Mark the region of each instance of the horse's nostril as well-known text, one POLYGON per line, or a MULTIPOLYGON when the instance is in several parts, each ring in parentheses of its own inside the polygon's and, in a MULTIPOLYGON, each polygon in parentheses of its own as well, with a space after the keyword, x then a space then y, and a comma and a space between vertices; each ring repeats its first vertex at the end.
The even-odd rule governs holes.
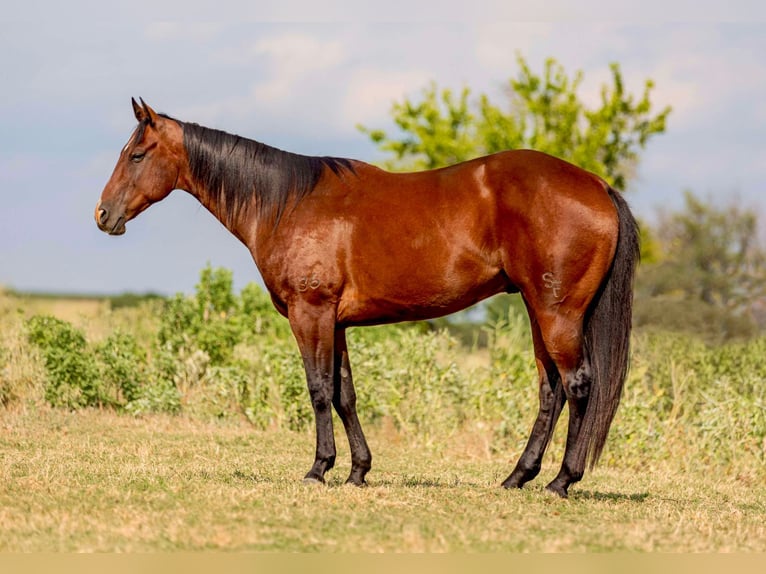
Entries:
POLYGON ((101 224, 104 224, 108 218, 108 212, 104 209, 100 209, 98 212, 98 219, 101 224))

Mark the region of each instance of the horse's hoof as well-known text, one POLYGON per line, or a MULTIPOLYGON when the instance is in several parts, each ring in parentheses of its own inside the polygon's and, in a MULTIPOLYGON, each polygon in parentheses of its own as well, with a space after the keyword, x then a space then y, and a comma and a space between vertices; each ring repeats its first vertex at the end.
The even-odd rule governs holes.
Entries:
POLYGON ((566 489, 553 483, 550 484, 545 487, 545 492, 550 493, 548 494, 554 495, 562 499, 568 499, 568 494, 566 489))
POLYGON ((313 477, 306 476, 302 481, 304 485, 321 486, 325 484, 323 480, 313 477))
POLYGON ((540 466, 535 466, 531 468, 521 469, 517 468, 502 482, 502 487, 506 489, 520 489, 528 482, 536 478, 540 471, 540 466))
POLYGON ((517 479, 511 479, 510 477, 504 481, 500 486, 505 489, 511 490, 512 489, 521 489, 524 483, 517 479))

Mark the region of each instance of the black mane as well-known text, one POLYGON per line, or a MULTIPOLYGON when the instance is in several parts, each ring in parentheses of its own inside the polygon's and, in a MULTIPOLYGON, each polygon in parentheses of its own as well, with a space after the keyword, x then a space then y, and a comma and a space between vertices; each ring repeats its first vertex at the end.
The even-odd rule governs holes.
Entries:
POLYGON ((196 182, 206 187, 218 204, 224 207, 225 223, 230 229, 244 209, 255 200, 258 216, 272 217, 275 227, 291 201, 295 206, 305 197, 313 191, 325 167, 338 174, 344 169, 354 172, 351 160, 328 157, 310 157, 283 151, 259 142, 193 123, 179 122, 183 129, 183 138, 188 157, 191 175, 196 182))

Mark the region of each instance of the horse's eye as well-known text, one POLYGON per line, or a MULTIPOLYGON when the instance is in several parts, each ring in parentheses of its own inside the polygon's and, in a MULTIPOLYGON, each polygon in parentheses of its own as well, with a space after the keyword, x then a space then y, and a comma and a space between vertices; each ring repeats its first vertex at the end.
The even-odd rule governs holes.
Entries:
POLYGON ((144 157, 145 156, 145 152, 136 152, 132 154, 130 158, 133 162, 137 163, 141 161, 144 157))

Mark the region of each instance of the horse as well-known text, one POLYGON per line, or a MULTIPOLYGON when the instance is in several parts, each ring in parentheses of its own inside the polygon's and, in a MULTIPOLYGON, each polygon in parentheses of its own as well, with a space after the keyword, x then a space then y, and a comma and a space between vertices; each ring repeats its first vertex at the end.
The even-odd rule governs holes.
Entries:
POLYGON ((538 377, 539 409, 526 446, 502 487, 518 489, 538 475, 544 453, 565 403, 570 412, 561 470, 545 488, 561 497, 598 462, 619 402, 628 370, 634 272, 640 255, 637 223, 623 197, 598 176, 555 157, 532 150, 506 151, 439 169, 410 173, 391 173, 358 160, 293 154, 246 138, 160 114, 143 101, 130 100, 138 124, 122 151, 94 211, 98 228, 111 235, 123 234, 129 221, 177 188, 190 193, 248 248, 277 311, 288 319, 302 358, 316 425, 315 459, 303 481, 322 484, 336 457, 332 415, 334 406, 348 437, 352 467, 346 483, 363 487, 373 459, 359 421, 346 337, 347 328, 413 320, 425 320, 454 313, 497 293, 521 293, 529 318, 538 377))

